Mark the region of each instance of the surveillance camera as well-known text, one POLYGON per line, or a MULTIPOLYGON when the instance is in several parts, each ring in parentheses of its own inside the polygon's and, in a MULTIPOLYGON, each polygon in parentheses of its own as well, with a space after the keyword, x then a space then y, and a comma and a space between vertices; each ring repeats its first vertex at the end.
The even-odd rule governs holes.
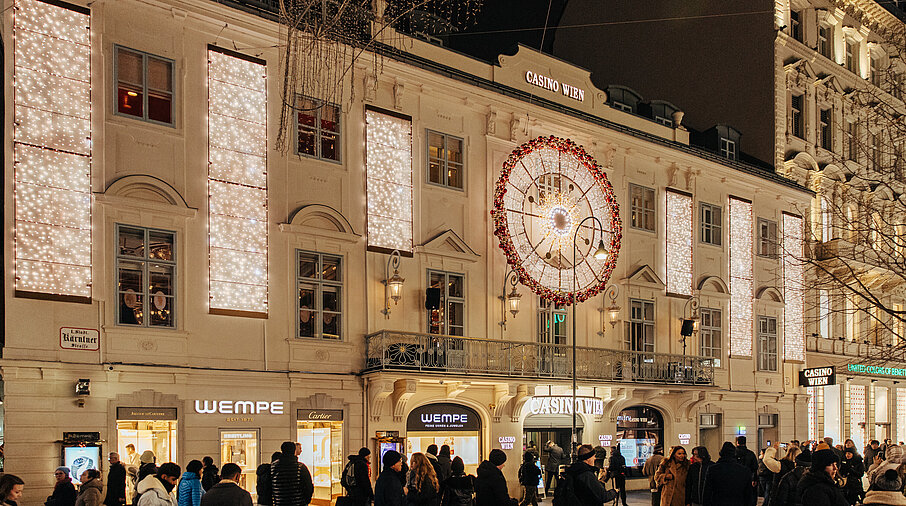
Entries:
POLYGON ((78 379, 78 380, 75 386, 75 392, 77 396, 81 397, 90 395, 90 379, 78 379))

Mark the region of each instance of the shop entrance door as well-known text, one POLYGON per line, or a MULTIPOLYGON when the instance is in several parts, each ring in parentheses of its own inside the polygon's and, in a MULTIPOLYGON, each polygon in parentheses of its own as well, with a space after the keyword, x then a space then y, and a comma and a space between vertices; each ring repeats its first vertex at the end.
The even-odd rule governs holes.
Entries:
POLYGON ((141 454, 146 451, 151 451, 155 458, 156 463, 179 462, 177 458, 177 420, 117 420, 117 450, 123 463, 127 470, 126 491, 127 504, 131 504, 135 491, 141 454))
POLYGON ((239 465, 242 469, 239 485, 251 494, 254 501, 257 497, 256 490, 256 472, 259 462, 259 438, 258 429, 228 430, 221 429, 220 434, 221 456, 221 469, 225 463, 233 463, 239 465))
MULTIPOLYGON (((297 420, 297 441, 302 445, 302 452, 299 458, 310 470, 314 486, 314 494, 310 504, 328 506, 343 493, 340 478, 344 466, 343 443, 343 423, 341 418, 337 421, 297 420)), ((372 469, 380 469, 379 465, 372 458, 372 469)))

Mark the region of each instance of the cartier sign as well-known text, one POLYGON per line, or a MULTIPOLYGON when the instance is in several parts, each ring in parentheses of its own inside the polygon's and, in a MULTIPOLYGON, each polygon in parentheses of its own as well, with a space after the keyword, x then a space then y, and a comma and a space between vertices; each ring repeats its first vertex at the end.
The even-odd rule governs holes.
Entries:
POLYGON ((308 409, 297 409, 297 420, 314 421, 343 421, 343 410, 330 410, 308 409))

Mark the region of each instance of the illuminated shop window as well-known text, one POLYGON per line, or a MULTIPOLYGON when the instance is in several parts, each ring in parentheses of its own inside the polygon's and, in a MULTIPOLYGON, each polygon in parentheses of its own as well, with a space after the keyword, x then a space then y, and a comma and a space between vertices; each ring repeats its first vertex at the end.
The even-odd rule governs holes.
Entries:
POLYGON ((778 348, 777 343, 777 319, 772 317, 758 316, 758 331, 757 335, 758 341, 758 370, 763 371, 777 371, 778 348))
POLYGON ((114 67, 116 87, 116 113, 168 125, 173 125, 173 61, 134 50, 116 46, 115 51, 116 59, 114 67))
POLYGON ((784 359, 792 361, 805 361, 805 327, 804 323, 805 301, 805 287, 804 268, 801 260, 803 245, 803 223, 801 217, 783 213, 783 246, 784 318, 784 359))
POLYGON ((398 249, 402 252, 411 252, 413 248, 412 195, 412 151, 411 142, 412 134, 411 119, 369 108, 366 112, 367 133, 366 176, 367 217, 367 243, 369 248, 379 251, 398 249))
POLYGON ((706 357, 711 357, 713 365, 718 368, 721 365, 723 328, 722 313, 721 309, 705 308, 701 308, 699 312, 700 320, 700 327, 699 331, 701 347, 701 356, 706 357))
POLYGON ((427 158, 428 168, 428 181, 432 183, 462 190, 464 186, 463 152, 464 140, 460 138, 429 130, 427 134, 428 142, 428 154, 427 158))
POLYGON ((117 225, 116 279, 117 301, 117 324, 150 327, 175 327, 176 275, 175 240, 175 232, 122 225, 117 225))
POLYGON ((298 263, 298 337, 317 337, 327 339, 341 339, 343 274, 341 257, 310 252, 297 251, 298 263))
POLYGON ((906 442, 906 418, 902 417, 905 412, 906 414, 906 388, 896 388, 896 395, 897 411, 896 426, 897 442, 906 442))
POLYGON ((692 295, 693 274, 692 269, 693 250, 692 211, 693 201, 690 195, 668 189, 666 193, 666 205, 667 211, 666 228, 667 292, 685 295, 692 295))
POLYGON ((338 106, 309 98, 300 96, 297 100, 296 122, 297 154, 305 155, 329 161, 340 161, 340 126, 341 110, 338 106))
POLYGON ((210 309, 246 313, 251 316, 266 315, 268 307, 267 278, 267 192, 266 71, 265 62, 209 46, 208 55, 208 134, 209 164, 208 169, 209 215, 210 309))
POLYGON ((730 282, 730 352, 731 356, 751 357, 753 344, 753 302, 754 298, 753 235, 753 215, 751 202, 731 197, 729 202, 730 220, 729 246, 730 282))
POLYGON ((77 298, 81 303, 91 298, 91 214, 90 43, 89 10, 76 7, 69 8, 33 0, 18 0, 13 11, 15 64, 14 115, 13 129, 15 180, 15 286, 18 291, 77 298))

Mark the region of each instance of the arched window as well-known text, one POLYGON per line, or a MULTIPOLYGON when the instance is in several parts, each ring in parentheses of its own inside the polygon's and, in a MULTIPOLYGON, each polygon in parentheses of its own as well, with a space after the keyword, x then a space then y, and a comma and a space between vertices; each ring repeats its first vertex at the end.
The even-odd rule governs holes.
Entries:
POLYGON ((645 462, 653 453, 656 446, 664 446, 664 427, 663 416, 660 411, 652 407, 639 405, 627 408, 621 411, 617 417, 617 430, 616 439, 620 446, 620 450, 629 467, 638 467, 643 466, 645 462))

